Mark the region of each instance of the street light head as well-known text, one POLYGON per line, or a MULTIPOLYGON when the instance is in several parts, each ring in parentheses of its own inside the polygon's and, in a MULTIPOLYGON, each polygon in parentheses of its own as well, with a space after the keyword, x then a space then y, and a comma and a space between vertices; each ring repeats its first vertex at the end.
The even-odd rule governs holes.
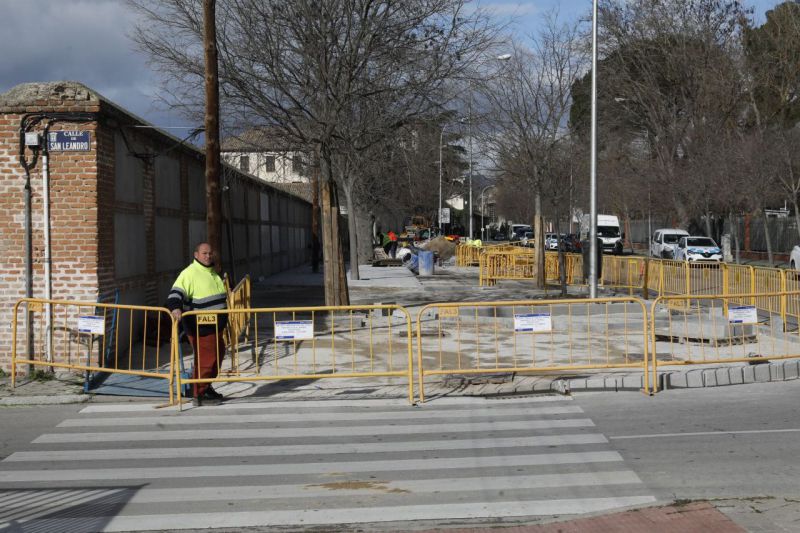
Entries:
POLYGON ((503 54, 496 56, 496 59, 500 61, 507 61, 511 59, 512 57, 512 55, 508 53, 504 54, 503 54))

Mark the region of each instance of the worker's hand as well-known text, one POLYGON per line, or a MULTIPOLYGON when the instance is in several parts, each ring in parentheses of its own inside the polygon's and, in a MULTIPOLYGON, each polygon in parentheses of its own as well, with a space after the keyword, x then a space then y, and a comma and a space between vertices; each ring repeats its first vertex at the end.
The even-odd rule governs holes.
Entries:
POLYGON ((180 321, 182 316, 182 310, 180 309, 174 309, 171 311, 171 315, 176 319, 174 320, 180 321))

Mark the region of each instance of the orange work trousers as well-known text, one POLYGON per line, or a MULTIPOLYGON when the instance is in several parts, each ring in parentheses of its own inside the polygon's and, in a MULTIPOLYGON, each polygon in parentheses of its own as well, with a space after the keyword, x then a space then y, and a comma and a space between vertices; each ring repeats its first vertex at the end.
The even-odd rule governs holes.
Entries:
MULTIPOLYGON (((204 336, 196 337, 188 334, 189 340, 194 352, 194 371, 193 375, 194 379, 214 379, 219 373, 220 367, 225 354, 225 346, 223 336, 218 334, 212 334, 204 336)), ((198 397, 204 394, 210 384, 206 383, 194 383, 194 397, 198 397)))

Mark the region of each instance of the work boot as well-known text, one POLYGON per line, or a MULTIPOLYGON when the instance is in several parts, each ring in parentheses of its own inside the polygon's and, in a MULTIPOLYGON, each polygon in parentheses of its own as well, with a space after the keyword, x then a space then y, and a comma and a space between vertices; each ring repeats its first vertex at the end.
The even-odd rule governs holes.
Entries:
POLYGON ((192 399, 192 404, 197 407, 202 406, 214 406, 219 405, 223 402, 221 399, 210 396, 207 391, 202 394, 192 399))
POLYGON ((214 398, 219 400, 222 401, 225 399, 224 396, 215 390, 210 386, 205 390, 205 395, 211 398, 214 398))

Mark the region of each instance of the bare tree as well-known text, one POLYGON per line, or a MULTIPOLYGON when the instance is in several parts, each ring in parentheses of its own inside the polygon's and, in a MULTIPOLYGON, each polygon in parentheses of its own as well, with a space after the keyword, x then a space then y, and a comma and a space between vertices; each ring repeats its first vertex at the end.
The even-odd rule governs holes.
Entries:
POLYGON ((800 233, 800 181, 799 164, 796 147, 797 135, 793 128, 800 119, 800 6, 795 2, 784 2, 767 12, 767 21, 759 28, 746 27, 744 34, 744 42, 750 110, 750 127, 763 137, 768 135, 772 140, 770 147, 780 147, 778 159, 783 167, 777 174, 777 184, 792 203, 799 237, 800 233))
MULTIPOLYGON (((640 152, 639 163, 649 161, 645 169, 649 186, 658 191, 662 203, 668 203, 682 225, 688 224, 698 183, 706 177, 692 172, 692 161, 702 156, 698 150, 706 140, 727 130, 735 129, 742 110, 744 87, 739 58, 741 30, 747 15, 739 3, 726 0, 610 0, 601 4, 602 56, 599 66, 598 107, 602 129, 601 150, 605 150, 610 142, 640 152)), ((588 76, 575 86, 576 107, 571 120, 574 130, 588 129, 588 76)))
MULTIPOLYGON (((349 181, 358 169, 335 163, 343 148, 364 151, 394 129, 442 104, 445 82, 469 66, 493 40, 493 31, 483 11, 465 9, 466 0, 414 0, 399 2, 388 0, 231 0, 218 6, 218 42, 220 62, 220 85, 227 116, 244 124, 269 124, 282 128, 286 135, 303 144, 313 146, 320 162, 323 197, 323 253, 326 269, 326 303, 333 305, 347 303, 347 288, 344 279, 338 235, 331 232, 337 211, 335 182, 343 188, 346 196, 354 189, 349 181), (380 122, 366 122, 364 117, 377 115, 380 122)), ((197 47, 202 27, 196 0, 130 0, 146 18, 135 37, 165 77, 169 90, 183 102, 196 101, 199 76, 197 47)), ((350 266, 357 273, 357 261, 350 266)))
POLYGON ((537 287, 544 287, 545 280, 544 261, 544 236, 542 196, 546 187, 546 182, 552 178, 561 162, 556 156, 559 143, 564 135, 571 102, 570 92, 573 84, 585 68, 585 58, 577 25, 561 25, 554 16, 549 16, 543 30, 537 35, 531 37, 531 48, 516 45, 511 60, 498 76, 487 84, 484 96, 490 106, 492 123, 484 136, 497 167, 506 177, 506 184, 513 177, 517 187, 531 190, 533 194, 534 229, 537 269, 537 287))

